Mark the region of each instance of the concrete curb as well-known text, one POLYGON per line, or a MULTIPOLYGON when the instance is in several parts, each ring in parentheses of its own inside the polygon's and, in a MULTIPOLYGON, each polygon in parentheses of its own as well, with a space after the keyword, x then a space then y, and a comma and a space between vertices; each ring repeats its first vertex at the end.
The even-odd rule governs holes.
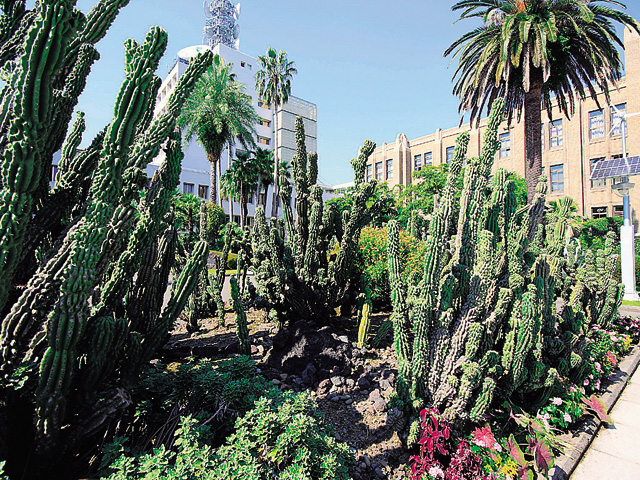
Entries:
MULTIPOLYGON (((567 480, 571 475, 586 452, 601 427, 601 423, 597 418, 589 417, 584 422, 579 429, 579 437, 577 442, 572 449, 556 459, 554 468, 550 470, 548 478, 552 480, 567 480)), ((611 411, 615 404, 622 394, 629 380, 634 374, 640 363, 640 346, 635 346, 631 352, 620 363, 619 368, 611 379, 612 383, 605 393, 600 397, 603 401, 607 408, 607 411, 611 411)))

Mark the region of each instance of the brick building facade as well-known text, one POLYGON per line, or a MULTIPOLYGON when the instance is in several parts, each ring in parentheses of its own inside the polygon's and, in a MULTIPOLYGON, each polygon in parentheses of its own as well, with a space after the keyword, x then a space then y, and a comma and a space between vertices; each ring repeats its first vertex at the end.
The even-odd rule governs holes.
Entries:
MULTIPOLYGON (((600 95, 600 107, 590 98, 576 102, 575 114, 570 118, 564 117, 556 106, 553 112, 553 122, 543 110, 542 126, 543 156, 543 169, 549 181, 548 202, 564 196, 571 196, 578 205, 578 213, 587 217, 622 216, 622 199, 611 190, 612 180, 592 182, 589 177, 592 165, 599 159, 610 159, 622 154, 621 135, 619 131, 610 133, 616 113, 600 95)), ((481 141, 487 122, 483 119, 477 128, 471 128, 469 124, 445 130, 439 129, 434 133, 408 141, 405 134, 399 134, 395 142, 379 146, 370 157, 367 164, 367 177, 388 182, 389 186, 408 185, 412 183, 412 173, 426 165, 438 165, 446 162, 452 157, 456 139, 461 132, 467 130, 471 133, 468 156, 479 156, 481 141)), ((640 112, 640 35, 627 29, 624 34, 626 75, 611 92, 611 104, 630 113, 640 112)), ((498 134, 502 143, 493 167, 513 171, 524 177, 524 123, 516 120, 509 127, 505 122, 501 125, 498 134)), ((627 147, 629 155, 640 155, 640 115, 628 118, 627 147)), ((640 217, 640 178, 638 186, 631 191, 631 205, 636 228, 640 217)))

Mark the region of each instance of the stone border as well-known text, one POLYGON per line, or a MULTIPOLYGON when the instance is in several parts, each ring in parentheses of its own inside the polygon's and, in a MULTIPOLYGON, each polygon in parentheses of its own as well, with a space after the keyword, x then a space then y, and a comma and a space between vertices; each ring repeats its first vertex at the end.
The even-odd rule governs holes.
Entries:
MULTIPOLYGON (((594 439, 601 425, 599 420, 590 416, 584 421, 579 430, 580 434, 576 443, 570 451, 556 459, 554 468, 550 472, 548 478, 552 480, 567 480, 572 474, 594 439)), ((635 346, 628 356, 626 356, 620 364, 618 369, 610 379, 612 383, 605 393, 600 397, 603 401, 609 413, 622 394, 630 378, 632 377, 640 363, 640 346, 635 346)))

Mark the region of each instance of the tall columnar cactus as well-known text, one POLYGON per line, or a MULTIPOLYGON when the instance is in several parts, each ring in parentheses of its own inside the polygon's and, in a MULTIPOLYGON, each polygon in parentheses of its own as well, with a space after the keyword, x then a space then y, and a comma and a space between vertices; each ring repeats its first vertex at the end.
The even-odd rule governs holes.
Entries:
POLYGON ((20 248, 31 212, 32 195, 39 183, 42 171, 38 156, 46 148, 42 141, 47 134, 47 126, 55 110, 53 84, 54 76, 60 67, 73 34, 80 21, 80 16, 74 11, 72 2, 56 2, 52 0, 39 1, 36 17, 25 38, 25 49, 9 82, 15 90, 12 109, 13 113, 8 128, 8 143, 2 153, 2 189, 0 193, 0 309, 4 308, 19 255, 20 248))
MULTIPOLYGON (((434 213, 429 225, 422 281, 416 287, 408 288, 399 261, 399 230, 396 222, 390 222, 388 232, 389 277, 392 293, 394 333, 399 366, 398 394, 406 404, 418 409, 428 403, 444 411, 448 417, 463 421, 482 422, 494 400, 509 398, 513 401, 538 405, 547 401, 560 375, 569 375, 581 365, 581 347, 585 332, 581 329, 584 307, 590 300, 584 287, 575 289, 572 304, 566 306, 560 320, 555 310, 556 278, 564 274, 564 240, 569 202, 561 202, 561 210, 555 222, 550 224, 547 239, 538 234, 545 225, 543 215, 546 178, 541 177, 534 204, 517 211, 513 182, 507 180, 506 172, 498 170, 491 176, 492 164, 498 147, 497 130, 502 119, 504 103, 501 99, 494 104, 489 120, 480 157, 469 159, 465 171, 455 236, 450 235, 454 221, 452 217, 455 182, 465 159, 468 133, 459 137, 440 204, 434 213)), ((602 284, 596 289, 601 297, 596 316, 609 317, 618 299, 619 289, 612 284, 610 292, 602 284)))
MULTIPOLYGON (((356 178, 354 206, 341 219, 334 208, 324 208, 321 188, 315 184, 318 172, 317 155, 306 151, 303 119, 297 118, 296 123, 296 136, 298 151, 294 159, 294 180, 296 188, 296 223, 294 229, 293 214, 285 208, 286 235, 282 234, 275 225, 268 226, 262 208, 257 208, 252 241, 253 263, 258 295, 270 304, 270 317, 282 326, 294 313, 300 317, 321 319, 330 313, 332 309, 349 301, 349 278, 361 229, 368 221, 371 209, 379 208, 378 202, 372 207, 366 206, 375 188, 375 182, 364 182, 364 171, 367 159, 375 148, 375 144, 368 139, 360 150, 358 158, 352 161, 356 178), (340 243, 340 252, 334 260, 328 261, 328 250, 334 238, 340 243)), ((290 202, 290 191, 284 190, 285 205, 290 202)))
POLYGON ((247 318, 245 310, 240 297, 240 293, 237 278, 233 275, 230 279, 230 292, 234 311, 236 316, 235 320, 236 326, 236 332, 240 345, 240 353, 248 356, 251 352, 251 349, 247 324, 247 318))
MULTIPOLYGON (((4 317, 0 331, 0 393, 19 378, 23 389, 15 395, 0 399, 0 405, 30 404, 36 415, 22 430, 36 426, 35 453, 28 462, 29 476, 40 476, 67 451, 74 451, 82 441, 127 404, 126 384, 161 346, 194 287, 199 272, 203 270, 208 253, 207 243, 199 241, 175 284, 168 306, 160 312, 175 251, 175 234, 167 210, 180 170, 179 135, 169 142, 167 159, 145 197, 139 195, 140 188, 148 183, 143 171, 173 130, 182 105, 200 76, 213 61, 210 51, 194 58, 170 97, 166 113, 152 121, 159 80, 153 73, 166 46, 166 33, 157 27, 152 28, 143 44, 130 40, 126 45, 125 77, 116 102, 113 121, 84 152, 76 152, 83 128, 82 114, 71 130, 62 151, 60 176, 53 190, 44 192, 44 202, 33 202, 36 188, 47 184, 39 182, 48 151, 63 141, 74 103, 84 86, 88 68, 97 56, 92 44, 100 39, 125 1, 102 0, 84 23, 70 0, 43 0, 36 3, 35 14, 25 37, 25 48, 0 99, 1 122, 9 128, 1 165, 0 222, 4 229, 0 243, 0 304, 11 298, 11 311, 4 317), (35 273, 30 272, 18 298, 8 295, 21 246, 42 252, 35 273), (44 221, 47 211, 58 211, 53 222, 44 221), (93 316, 88 298, 93 297, 93 316)), ((11 467, 23 471, 19 464, 24 445, 17 441, 11 467)))

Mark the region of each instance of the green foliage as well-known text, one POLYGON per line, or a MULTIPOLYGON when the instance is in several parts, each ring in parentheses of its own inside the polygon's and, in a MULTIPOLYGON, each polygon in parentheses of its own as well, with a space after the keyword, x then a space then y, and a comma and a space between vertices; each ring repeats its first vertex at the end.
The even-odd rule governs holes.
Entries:
POLYGON ((4 471, 4 466, 6 462, 4 461, 0 461, 0 480, 9 480, 7 476, 3 475, 4 471))
POLYGON ((206 205, 206 220, 207 236, 206 238, 209 243, 214 244, 220 237, 220 231, 226 223, 227 217, 222 208, 217 204, 208 202, 206 205))
POLYGON ((236 431, 216 453, 216 464, 214 478, 221 480, 243 480, 249 478, 257 480, 308 480, 325 479, 346 480, 350 478, 348 470, 353 461, 353 457, 347 446, 336 441, 325 427, 313 401, 307 394, 295 394, 287 392, 279 399, 262 399, 257 402, 256 407, 236 423, 236 431))
POLYGON ((123 455, 114 462, 109 469, 114 472, 109 476, 107 480, 130 480, 135 479, 148 480, 171 479, 175 480, 187 478, 209 480, 216 478, 212 471, 215 461, 211 447, 207 445, 203 445, 199 442, 200 434, 198 430, 197 421, 190 417, 182 417, 180 421, 180 426, 175 433, 175 440, 176 452, 170 451, 163 445, 154 449, 153 453, 144 455, 138 458, 134 458, 123 455))
POLYGON ((211 436, 215 432, 218 437, 230 432, 236 419, 254 407, 254 403, 261 397, 270 398, 279 395, 279 389, 262 377, 256 374, 256 363, 247 356, 238 356, 228 360, 202 360, 183 364, 175 363, 167 365, 159 364, 146 368, 141 378, 141 382, 135 393, 135 414, 136 420, 129 433, 131 450, 137 453, 151 442, 160 444, 165 439, 157 437, 160 428, 174 417, 178 405, 178 414, 185 416, 190 414, 203 421, 212 418, 208 424, 211 428, 209 433, 203 432, 203 441, 210 442, 215 439, 211 436))
MULTIPOLYGON (((389 280, 387 248, 387 228, 365 227, 362 231, 359 239, 357 255, 354 269, 358 272, 363 272, 369 279, 369 287, 371 291, 371 299, 375 306, 381 307, 390 305, 391 295, 389 280)), ((404 266, 403 273, 404 278, 408 278, 415 274, 420 274, 424 260, 426 243, 410 236, 403 230, 400 234, 400 255, 401 261, 404 266)))

